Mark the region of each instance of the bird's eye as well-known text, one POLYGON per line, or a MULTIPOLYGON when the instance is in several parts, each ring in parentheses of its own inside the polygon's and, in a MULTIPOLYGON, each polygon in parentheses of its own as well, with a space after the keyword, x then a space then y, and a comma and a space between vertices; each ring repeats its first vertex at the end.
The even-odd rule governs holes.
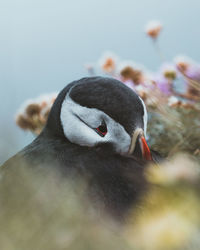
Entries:
POLYGON ((95 131, 102 137, 104 137, 107 133, 107 127, 105 122, 103 121, 99 127, 94 129, 96 130, 95 131))

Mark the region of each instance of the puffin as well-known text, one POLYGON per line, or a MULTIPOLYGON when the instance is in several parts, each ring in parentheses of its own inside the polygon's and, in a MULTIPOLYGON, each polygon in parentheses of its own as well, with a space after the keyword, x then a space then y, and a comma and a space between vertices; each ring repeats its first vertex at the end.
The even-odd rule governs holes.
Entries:
POLYGON ((144 174, 146 166, 150 163, 156 161, 154 152, 150 150, 146 142, 147 116, 147 111, 143 100, 132 90, 118 80, 107 77, 86 77, 68 84, 58 95, 50 111, 47 122, 44 128, 37 138, 14 156, 4 163, 3 168, 6 168, 12 165, 18 166, 22 160, 32 167, 48 169, 55 168, 64 178, 68 178, 74 182, 80 178, 87 182, 87 190, 90 200, 96 204, 112 217, 121 219, 125 218, 131 208, 135 206, 147 190, 148 185, 145 179, 144 174))

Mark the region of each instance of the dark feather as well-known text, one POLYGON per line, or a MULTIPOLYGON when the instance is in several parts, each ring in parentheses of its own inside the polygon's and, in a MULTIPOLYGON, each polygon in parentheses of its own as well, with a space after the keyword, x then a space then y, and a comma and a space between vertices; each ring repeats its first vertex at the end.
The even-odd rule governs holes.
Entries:
MULTIPOLYGON (((124 156, 117 154, 110 144, 98 145, 92 148, 80 146, 72 143, 64 136, 63 130, 60 119, 61 106, 64 99, 69 90, 72 98, 83 106, 94 107, 104 111, 116 121, 121 123, 130 135, 137 124, 143 126, 143 112, 142 105, 138 101, 134 102, 136 94, 116 80, 107 78, 96 77, 94 78, 85 78, 70 84, 61 91, 52 108, 46 126, 40 135, 29 145, 3 165, 3 168, 8 168, 19 165, 24 161, 29 165, 35 168, 54 169, 58 170, 63 176, 75 180, 81 177, 88 183, 88 194, 93 201, 97 203, 112 215, 118 218, 123 218, 132 206, 137 204, 137 202, 145 192, 147 187, 147 183, 144 177, 144 172, 147 162, 140 161, 133 157, 124 156), (140 119, 136 118, 138 114, 140 119)), ((159 156, 153 152, 153 156, 155 161, 159 160, 159 156)))

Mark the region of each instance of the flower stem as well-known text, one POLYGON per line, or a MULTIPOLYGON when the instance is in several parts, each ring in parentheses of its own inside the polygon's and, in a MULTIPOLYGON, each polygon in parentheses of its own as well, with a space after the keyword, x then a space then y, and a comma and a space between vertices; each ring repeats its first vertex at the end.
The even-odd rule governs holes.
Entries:
POLYGON ((157 39, 153 39, 153 45, 159 58, 162 64, 165 60, 164 56, 161 50, 157 39))

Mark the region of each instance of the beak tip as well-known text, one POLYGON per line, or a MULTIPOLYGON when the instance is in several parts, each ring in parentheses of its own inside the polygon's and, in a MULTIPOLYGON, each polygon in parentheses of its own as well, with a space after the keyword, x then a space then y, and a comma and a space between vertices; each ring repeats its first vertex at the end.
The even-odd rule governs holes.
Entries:
POLYGON ((151 152, 148 146, 144 136, 141 136, 140 141, 141 141, 141 145, 142 153, 144 159, 150 161, 152 161, 152 157, 151 152))

